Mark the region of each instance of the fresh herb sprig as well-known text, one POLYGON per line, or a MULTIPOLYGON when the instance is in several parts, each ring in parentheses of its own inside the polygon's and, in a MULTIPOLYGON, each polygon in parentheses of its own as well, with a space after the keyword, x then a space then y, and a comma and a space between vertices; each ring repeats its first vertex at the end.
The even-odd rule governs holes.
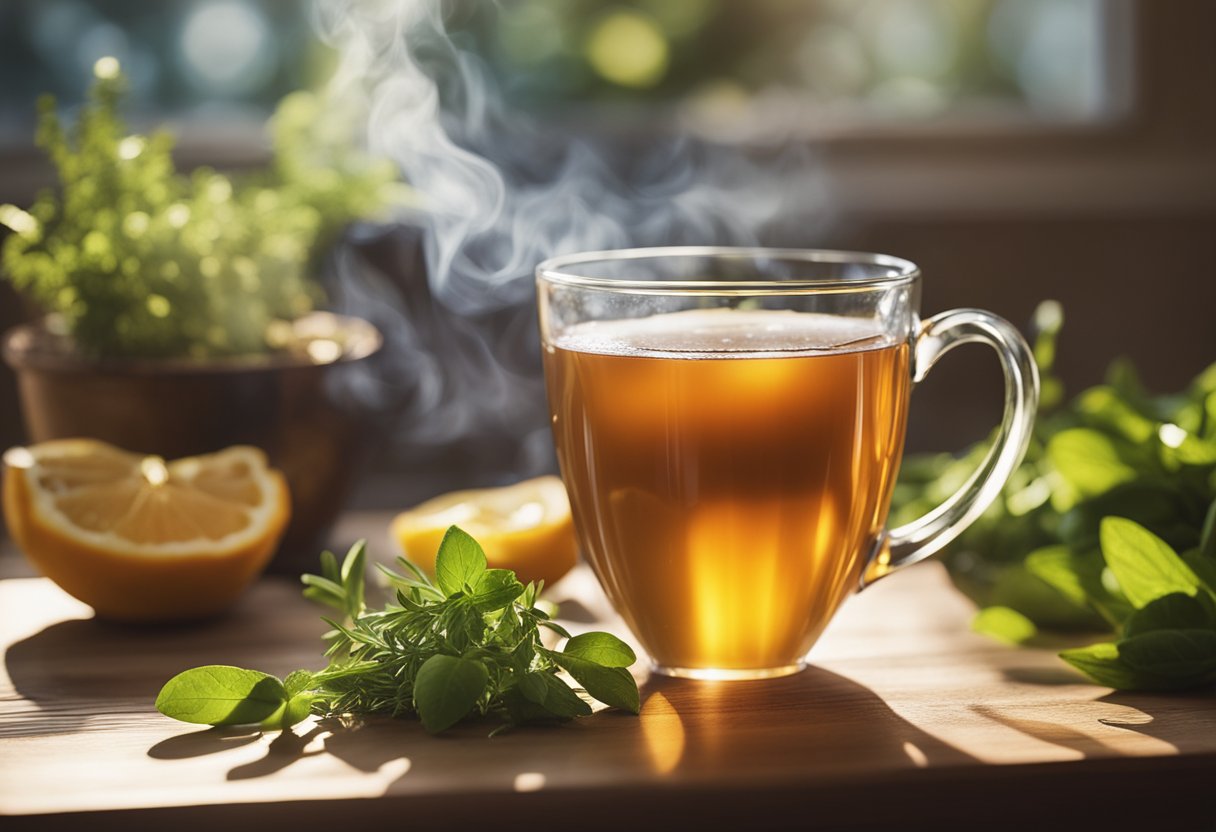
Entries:
POLYGON ((1061 657, 1102 685, 1123 689, 1148 690, 1187 689, 1216 683, 1216 586, 1211 569, 1216 566, 1216 536, 1212 535, 1216 519, 1215 503, 1205 530, 1204 551, 1198 552, 1193 562, 1207 573, 1203 578, 1165 542, 1135 522, 1114 516, 1102 520, 1100 532, 1101 547, 1107 567, 1133 610, 1121 623, 1119 640, 1063 651, 1061 657))
POLYGON ((482 546, 455 525, 448 530, 437 553, 435 581, 403 557, 398 560, 405 574, 380 566, 395 592, 395 602, 376 610, 366 609, 364 579, 365 543, 356 544, 341 563, 328 551, 322 555, 322 575, 304 575, 305 596, 337 609, 343 620, 326 619, 333 629, 325 636, 329 666, 320 672, 297 670, 282 681, 265 673, 226 666, 198 667, 177 675, 165 685, 155 703, 160 713, 187 722, 212 725, 259 724, 265 728, 287 728, 311 714, 417 716, 429 732, 438 733, 469 717, 496 716, 507 726, 539 721, 559 721, 591 714, 590 698, 637 714, 640 706, 637 685, 627 668, 637 660, 632 648, 613 635, 598 631, 572 636, 545 611, 537 584, 522 585, 511 570, 489 568, 482 546), (567 640, 561 651, 544 646, 542 629, 567 640), (579 685, 575 690, 563 680, 562 670, 579 685))
MULTIPOLYGON (((1211 608, 1216 573, 1216 364, 1199 374, 1184 392, 1168 396, 1149 396, 1127 361, 1113 363, 1105 384, 1086 390, 1068 404, 1053 369, 1063 316, 1058 304, 1048 301, 1035 314, 1034 352, 1043 380, 1043 401, 1030 449, 999 500, 944 553, 955 583, 981 606, 974 629, 1010 643, 1027 643, 1043 632, 1112 632, 1119 639, 1061 655, 1100 683, 1123 689, 1185 689, 1216 682, 1216 616, 1204 618, 1198 610, 1211 608)), ((908 521, 940 503, 973 471, 989 445, 982 441, 962 456, 924 455, 906 458, 894 499, 893 523, 908 521)))

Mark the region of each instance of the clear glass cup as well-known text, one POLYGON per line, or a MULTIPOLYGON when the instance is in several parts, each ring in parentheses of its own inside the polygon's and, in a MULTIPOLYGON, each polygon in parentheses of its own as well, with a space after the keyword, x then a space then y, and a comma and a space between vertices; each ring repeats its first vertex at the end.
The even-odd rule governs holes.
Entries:
POLYGON ((745 679, 785 675, 802 669, 808 651, 845 598, 877 578, 941 549, 986 510, 1020 462, 1029 441, 1037 404, 1038 376, 1030 350, 1013 325, 990 313, 972 308, 944 312, 922 322, 918 315, 920 272, 914 264, 892 256, 836 251, 685 247, 584 253, 550 259, 537 268, 540 327, 556 448, 583 552, 605 591, 661 673, 698 678, 745 679), (938 508, 913 523, 888 529, 887 514, 902 451, 910 392, 943 353, 972 340, 996 350, 1005 376, 1005 411, 992 448, 969 480, 938 508))

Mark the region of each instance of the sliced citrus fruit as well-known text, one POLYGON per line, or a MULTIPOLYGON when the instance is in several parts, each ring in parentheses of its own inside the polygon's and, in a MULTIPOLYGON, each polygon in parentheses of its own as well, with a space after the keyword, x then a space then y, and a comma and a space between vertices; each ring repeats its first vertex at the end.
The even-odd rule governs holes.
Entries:
POLYGON ((130 453, 99 441, 71 438, 10 449, 4 456, 4 514, 11 536, 35 566, 67 592, 93 607, 100 616, 123 620, 164 620, 200 617, 224 609, 261 572, 272 555, 289 519, 290 499, 283 475, 269 468, 264 454, 254 447, 237 446, 212 454, 167 462, 159 457, 130 453))
POLYGON ((577 557, 577 549, 567 494, 563 483, 557 476, 545 476, 505 487, 458 491, 436 497, 396 516, 391 525, 390 535, 407 558, 432 574, 437 550, 447 528, 455 524, 477 539, 485 551, 490 567, 512 569, 523 583, 543 580, 550 585, 574 567, 577 557))

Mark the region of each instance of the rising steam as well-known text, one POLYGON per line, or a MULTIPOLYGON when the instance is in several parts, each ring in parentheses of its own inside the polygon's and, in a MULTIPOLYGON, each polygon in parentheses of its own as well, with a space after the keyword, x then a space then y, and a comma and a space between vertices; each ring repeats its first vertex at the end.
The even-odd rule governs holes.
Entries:
MULTIPOLYGON (((386 331, 389 348, 401 354, 380 366, 381 377, 361 379, 358 390, 384 404, 385 397, 398 397, 399 423, 408 426, 405 447, 434 447, 480 433, 513 437, 523 450, 512 464, 523 474, 548 467, 550 452, 533 312, 533 269, 543 259, 568 252, 654 245, 759 243, 784 219, 822 218, 823 184, 805 150, 766 151, 760 162, 739 150, 671 136, 654 136, 611 151, 591 140, 538 123, 507 108, 484 62, 448 37, 442 0, 324 0, 316 6, 315 25, 322 39, 337 50, 339 62, 330 93, 344 102, 360 101, 368 112, 367 137, 371 152, 393 160, 418 196, 420 208, 405 219, 422 230, 427 292, 396 294, 352 252, 343 253, 340 305, 346 311, 369 317, 386 331)), ((804 227, 793 243, 807 243, 804 227)))

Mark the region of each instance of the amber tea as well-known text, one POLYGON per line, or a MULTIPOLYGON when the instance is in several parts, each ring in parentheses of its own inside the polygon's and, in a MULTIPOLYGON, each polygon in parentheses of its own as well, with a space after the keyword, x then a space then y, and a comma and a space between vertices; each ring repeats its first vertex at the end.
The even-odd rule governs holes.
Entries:
POLYGON ((885 335, 872 321, 790 311, 714 309, 671 313, 627 320, 586 322, 570 327, 546 345, 545 358, 556 445, 585 553, 608 595, 657 664, 667 672, 726 667, 748 675, 777 675, 795 668, 845 597, 856 589, 864 563, 881 537, 902 446, 910 383, 908 342, 885 335))
POLYGON ((1033 429, 1039 384, 1032 354, 1015 326, 983 309, 957 309, 919 318, 920 271, 914 263, 888 255, 846 251, 692 246, 577 253, 550 258, 537 266, 538 312, 555 441, 583 550, 607 594, 662 673, 707 679, 755 679, 794 673, 845 597, 940 550, 983 514, 1021 462, 1033 429), (910 391, 945 353, 970 342, 993 348, 1005 377, 1004 411, 990 448, 971 476, 935 509, 901 526, 887 527, 886 517, 902 447, 910 391))

